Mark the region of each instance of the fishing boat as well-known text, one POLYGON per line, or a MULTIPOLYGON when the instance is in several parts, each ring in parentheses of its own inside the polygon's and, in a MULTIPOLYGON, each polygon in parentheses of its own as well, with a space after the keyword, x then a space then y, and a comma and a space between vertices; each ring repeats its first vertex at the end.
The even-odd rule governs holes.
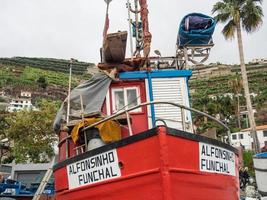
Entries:
MULTIPOLYGON (((73 89, 59 111, 55 121, 55 128, 59 137, 59 159, 54 169, 56 200, 80 200, 84 199, 97 200, 125 199, 130 200, 136 199, 155 200, 195 199, 202 200, 239 200, 238 154, 237 150, 225 142, 205 137, 196 133, 192 120, 192 114, 201 115, 215 121, 224 127, 226 135, 229 134, 229 128, 221 122, 209 115, 190 107, 188 82, 193 72, 187 69, 179 69, 176 58, 149 57, 151 37, 148 27, 148 15, 147 4, 145 0, 135 1, 141 7, 140 12, 134 11, 135 15, 141 14, 142 28, 134 33, 142 34, 143 41, 139 44, 139 38, 136 38, 136 49, 131 58, 121 60, 121 55, 125 54, 124 50, 120 51, 119 62, 113 59, 111 63, 104 61, 98 65, 103 71, 95 75, 92 79, 73 89), (165 67, 161 68, 157 66, 163 63, 165 67), (143 56, 139 55, 143 50, 143 56)), ((133 10, 128 3, 129 12, 133 10)), ((104 47, 110 51, 113 47, 104 47)), ((115 43, 104 42, 111 45, 115 43)), ((135 25, 136 29, 141 28, 135 25)), ((108 6, 110 1, 106 1, 108 6)))

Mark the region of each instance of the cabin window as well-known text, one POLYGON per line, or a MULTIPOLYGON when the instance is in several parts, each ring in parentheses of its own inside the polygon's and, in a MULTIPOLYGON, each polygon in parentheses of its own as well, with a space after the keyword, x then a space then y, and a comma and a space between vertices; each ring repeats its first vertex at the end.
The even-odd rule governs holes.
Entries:
POLYGON ((263 133, 263 137, 267 137, 267 130, 264 130, 263 133))
POLYGON ((239 139, 243 139, 243 134, 239 134, 239 139))
POLYGON ((237 139, 237 135, 232 135, 232 139, 235 140, 237 139))
POLYGON ((115 109, 113 110, 118 110, 123 109, 124 105, 125 107, 124 91, 123 90, 121 91, 114 91, 115 100, 114 104, 115 102, 115 109))
MULTIPOLYGON (((116 111, 130 108, 140 104, 140 98, 139 91, 137 87, 130 87, 126 88, 114 88, 112 91, 112 102, 113 102, 112 106, 113 112, 117 112, 116 111)), ((133 111, 130 112, 141 112, 141 108, 138 108, 133 111)))

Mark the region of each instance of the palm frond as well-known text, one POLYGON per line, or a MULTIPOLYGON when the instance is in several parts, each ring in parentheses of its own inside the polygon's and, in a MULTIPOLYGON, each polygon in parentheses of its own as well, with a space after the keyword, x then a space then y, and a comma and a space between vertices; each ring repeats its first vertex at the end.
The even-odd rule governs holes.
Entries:
POLYGON ((258 29, 261 25, 263 21, 262 22, 263 15, 264 17, 263 11, 261 6, 257 5, 256 1, 254 0, 246 0, 246 2, 244 6, 243 7, 241 14, 242 27, 249 33, 250 33, 258 29))
POLYGON ((231 17, 229 13, 220 13, 218 14, 214 17, 217 22, 225 23, 231 19, 230 17, 231 17))
POLYGON ((235 20, 230 20, 225 26, 222 31, 223 34, 226 39, 233 39, 235 35, 236 25, 234 21, 235 20))
POLYGON ((224 10, 227 5, 226 3, 220 1, 215 4, 214 5, 212 9, 212 14, 216 13, 214 12, 219 12, 223 10, 223 8, 224 10))
POLYGON ((216 17, 214 17, 217 22, 225 23, 231 19, 231 10, 229 6, 229 4, 225 3, 230 0, 226 0, 218 2, 213 6, 212 13, 217 15, 214 16, 216 17))
POLYGON ((251 0, 256 3, 262 4, 263 0, 251 0))

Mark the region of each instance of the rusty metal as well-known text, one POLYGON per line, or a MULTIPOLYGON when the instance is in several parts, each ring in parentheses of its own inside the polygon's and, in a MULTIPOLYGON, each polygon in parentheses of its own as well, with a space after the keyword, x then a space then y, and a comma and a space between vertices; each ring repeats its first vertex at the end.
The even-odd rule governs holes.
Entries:
POLYGON ((149 13, 148 8, 147 1, 145 0, 139 0, 139 2, 141 10, 141 16, 143 29, 144 41, 144 51, 143 49, 144 56, 145 58, 149 57, 150 52, 150 48, 152 36, 150 32, 149 31, 148 14, 149 13))
POLYGON ((122 31, 124 32, 120 32, 108 34, 104 41, 103 48, 104 61, 107 63, 121 63, 124 61, 125 57, 126 50, 127 36, 127 31, 122 31))

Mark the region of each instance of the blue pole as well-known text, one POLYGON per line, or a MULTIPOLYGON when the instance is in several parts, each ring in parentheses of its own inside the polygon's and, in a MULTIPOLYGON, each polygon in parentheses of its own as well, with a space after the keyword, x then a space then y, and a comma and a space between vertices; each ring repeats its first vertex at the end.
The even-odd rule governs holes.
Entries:
MULTIPOLYGON (((147 72, 149 91, 150 100, 151 102, 154 101, 153 94, 152 80, 150 72, 147 72)), ((152 125, 154 128, 155 124, 155 111, 154 104, 151 104, 150 106, 151 112, 152 125)))

